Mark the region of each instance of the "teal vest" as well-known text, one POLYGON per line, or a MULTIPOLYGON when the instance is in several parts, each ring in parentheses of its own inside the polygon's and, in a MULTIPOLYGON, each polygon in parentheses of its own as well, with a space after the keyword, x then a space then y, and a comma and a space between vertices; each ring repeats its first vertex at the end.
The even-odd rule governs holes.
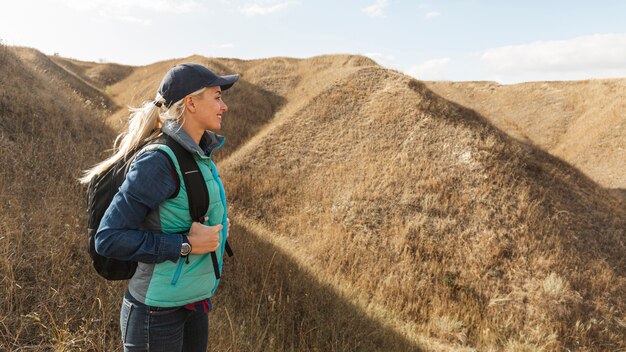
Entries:
MULTIPOLYGON (((219 283, 215 276, 210 254, 190 254, 187 263, 186 259, 181 257, 176 263, 169 261, 156 264, 149 264, 139 263, 138 270, 129 285, 131 292, 140 295, 146 305, 164 307, 182 306, 186 304, 203 300, 212 296, 219 283), (139 286, 143 292, 135 292, 139 286)), ((216 251, 220 272, 222 267, 227 225, 226 199, 224 189, 215 165, 209 156, 200 156, 196 154, 194 157, 204 178, 208 191, 210 202, 206 215, 209 221, 204 224, 211 226, 219 224, 224 225, 219 238, 220 248, 216 251)), ((169 147, 160 144, 158 148, 167 153, 173 162, 179 179, 180 188, 176 197, 167 200, 160 204, 158 211, 161 231, 166 234, 187 234, 192 222, 189 212, 187 193, 179 165, 173 152, 169 147)))

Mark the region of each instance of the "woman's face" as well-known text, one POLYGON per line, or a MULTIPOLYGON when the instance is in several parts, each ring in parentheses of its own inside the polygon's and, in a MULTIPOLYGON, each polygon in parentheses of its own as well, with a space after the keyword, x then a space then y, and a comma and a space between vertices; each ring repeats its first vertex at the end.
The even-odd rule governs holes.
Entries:
POLYGON ((194 98, 193 103, 196 109, 194 115, 196 122, 205 130, 209 130, 216 132, 221 129, 223 113, 229 109, 222 99, 222 94, 220 86, 215 87, 208 87, 201 94, 199 98, 194 98))

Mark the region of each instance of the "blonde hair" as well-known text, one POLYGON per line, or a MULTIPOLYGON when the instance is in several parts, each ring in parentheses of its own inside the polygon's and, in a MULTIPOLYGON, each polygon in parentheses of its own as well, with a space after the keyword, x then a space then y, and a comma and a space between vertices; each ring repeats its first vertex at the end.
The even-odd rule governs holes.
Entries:
MULTIPOLYGON (((128 130, 121 133, 115 140, 113 148, 113 155, 89 169, 84 171, 83 176, 78 180, 82 183, 89 183, 93 177, 98 175, 105 171, 118 161, 123 158, 130 152, 153 139, 157 137, 160 133, 158 129, 165 120, 173 120, 177 121, 182 125, 185 111, 184 98, 172 104, 169 108, 165 106, 165 100, 158 92, 154 101, 146 101, 139 108, 129 107, 130 114, 128 130), (160 107, 155 104, 160 104, 160 107)), ((195 96, 199 96, 206 88, 203 88, 187 95, 195 96)))

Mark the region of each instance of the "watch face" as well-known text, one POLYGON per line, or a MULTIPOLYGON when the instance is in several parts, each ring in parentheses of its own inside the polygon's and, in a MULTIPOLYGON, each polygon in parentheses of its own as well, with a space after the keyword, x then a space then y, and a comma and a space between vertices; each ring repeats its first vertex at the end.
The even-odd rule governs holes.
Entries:
POLYGON ((191 250, 191 245, 188 243, 182 243, 181 251, 181 255, 185 256, 189 254, 191 250))

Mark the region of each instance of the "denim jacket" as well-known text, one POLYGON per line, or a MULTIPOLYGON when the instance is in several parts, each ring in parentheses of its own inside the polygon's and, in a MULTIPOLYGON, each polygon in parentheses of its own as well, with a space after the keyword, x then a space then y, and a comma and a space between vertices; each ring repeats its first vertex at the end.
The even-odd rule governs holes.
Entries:
MULTIPOLYGON (((130 168, 125 180, 106 211, 102 219, 96 235, 95 247, 97 252, 101 255, 121 260, 148 263, 160 263, 168 260, 175 262, 180 258, 181 248, 183 238, 182 233, 178 236, 140 229, 149 211, 157 208, 159 204, 168 199, 176 190, 177 184, 174 179, 172 167, 166 156, 156 151, 146 151, 136 158, 130 168)), ((197 152, 210 156, 213 150, 222 145, 217 139, 216 135, 208 132, 202 138, 199 147, 179 125, 172 121, 166 121, 163 127, 163 132, 177 139, 182 140, 188 145, 193 144, 197 152)))

